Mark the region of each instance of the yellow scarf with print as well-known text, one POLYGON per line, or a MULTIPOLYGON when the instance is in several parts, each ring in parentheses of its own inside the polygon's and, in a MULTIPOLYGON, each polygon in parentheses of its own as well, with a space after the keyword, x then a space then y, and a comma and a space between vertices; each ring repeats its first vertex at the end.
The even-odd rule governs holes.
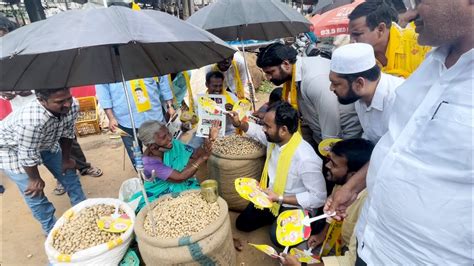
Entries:
POLYGON ((293 64, 292 67, 292 77, 291 81, 286 81, 283 87, 283 100, 287 101, 288 102, 297 110, 298 110, 297 96, 297 91, 295 79, 296 77, 296 73, 295 75, 296 69, 295 64, 293 64))
POLYGON ((132 94, 137 110, 139 113, 147 111, 151 109, 151 104, 146 85, 145 84, 143 79, 135 79, 137 80, 133 80, 129 81, 130 86, 131 88, 132 94))
MULTIPOLYGON (((234 71, 234 82, 236 82, 236 92, 238 99, 244 99, 245 97, 245 93, 241 78, 240 77, 240 73, 235 60, 232 60, 232 64, 234 71)), ((217 71, 221 72, 218 67, 216 63, 212 68, 213 71, 217 71)), ((228 82, 225 78, 224 81, 226 85, 223 87, 229 87, 228 82)))
MULTIPOLYGON (((272 189, 276 194, 280 195, 284 195, 288 175, 293 156, 302 140, 302 136, 299 132, 295 132, 288 143, 282 148, 278 161, 277 165, 275 181, 272 189)), ((265 190, 268 186, 269 180, 268 173, 269 163, 271 156, 272 152, 276 145, 272 142, 267 152, 267 156, 263 171, 261 176, 260 183, 260 187, 265 190)), ((280 208, 280 204, 274 202, 270 210, 274 216, 278 216, 280 208)))

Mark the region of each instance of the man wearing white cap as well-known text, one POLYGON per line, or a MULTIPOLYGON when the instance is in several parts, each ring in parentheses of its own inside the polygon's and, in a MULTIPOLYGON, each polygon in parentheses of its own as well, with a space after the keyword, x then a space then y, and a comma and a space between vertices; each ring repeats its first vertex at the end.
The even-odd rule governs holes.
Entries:
POLYGON ((355 108, 364 132, 362 137, 376 144, 381 137, 388 131, 388 123, 395 97, 395 89, 404 82, 404 79, 383 73, 377 64, 372 46, 364 43, 354 43, 340 47, 333 52, 331 63, 331 71, 329 77, 331 84, 331 90, 337 95, 338 99, 341 104, 350 104, 355 102, 355 108))

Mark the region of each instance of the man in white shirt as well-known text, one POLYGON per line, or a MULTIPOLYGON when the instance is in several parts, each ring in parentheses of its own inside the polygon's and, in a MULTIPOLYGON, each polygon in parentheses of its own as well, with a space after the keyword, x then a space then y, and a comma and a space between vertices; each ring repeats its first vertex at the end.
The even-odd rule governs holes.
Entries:
MULTIPOLYGON (((236 127, 244 131, 249 136, 267 146, 268 179, 268 187, 266 191, 270 200, 280 206, 279 213, 290 208, 300 208, 308 210, 319 208, 324 204, 327 195, 324 177, 322 173, 322 161, 317 155, 311 146, 306 141, 302 140, 296 146, 290 161, 287 175, 285 175, 286 181, 282 194, 275 193, 279 189, 274 185, 279 182, 277 169, 281 169, 279 164, 284 163, 278 160, 285 153, 285 149, 291 149, 293 135, 298 134, 301 140, 301 135, 297 132, 298 124, 298 115, 296 110, 291 107, 291 105, 285 102, 281 102, 271 107, 269 111, 265 114, 263 121, 263 127, 254 123, 248 123, 239 120, 238 116, 235 112, 231 112, 232 124, 236 127)), ((273 224, 273 228, 270 233, 272 241, 276 244, 276 240, 274 234, 276 227, 275 223, 277 216, 268 209, 259 210, 251 203, 238 217, 236 221, 236 226, 238 230, 249 232, 257 229, 266 225, 273 224)))
POLYGON ((439 47, 431 52, 420 66, 397 91, 397 96, 389 123, 389 131, 380 139, 373 152, 366 176, 363 171, 354 175, 332 198, 324 208, 328 212, 337 210, 339 219, 345 215, 345 210, 357 194, 367 185, 368 195, 357 225, 358 257, 357 265, 425 265, 429 264, 450 265, 472 265, 474 259, 473 248, 473 141, 473 107, 474 25, 474 1, 423 0, 415 7, 420 17, 415 21, 419 44, 439 47))
POLYGON ((372 46, 364 43, 354 43, 340 47, 333 52, 331 63, 331 71, 329 77, 331 84, 331 89, 337 96, 339 102, 344 105, 354 103, 358 117, 364 132, 362 137, 376 144, 379 140, 388 130, 388 123, 392 110, 393 104, 395 100, 395 89, 403 83, 405 79, 382 73, 377 64, 372 46))
POLYGON ((361 136, 362 132, 353 104, 347 105, 342 105, 338 103, 337 98, 329 89, 330 85, 329 77, 330 67, 330 60, 320 57, 307 57, 303 58, 297 57, 297 52, 291 47, 279 43, 275 43, 261 50, 257 59, 257 66, 263 70, 272 83, 278 86, 283 85, 284 90, 283 99, 291 102, 293 106, 301 113, 302 117, 303 126, 307 126, 310 130, 309 134, 303 132, 305 140, 309 142, 315 147, 322 140, 328 138, 357 138, 361 136))
POLYGON ((224 88, 228 90, 234 94, 239 96, 238 89, 241 85, 245 94, 244 97, 249 97, 249 88, 248 86, 250 74, 246 75, 245 71, 246 71, 244 59, 240 52, 236 52, 233 56, 215 64, 210 65, 205 68, 205 73, 216 71, 223 73, 225 82, 224 88), (235 79, 239 77, 240 80, 235 79))

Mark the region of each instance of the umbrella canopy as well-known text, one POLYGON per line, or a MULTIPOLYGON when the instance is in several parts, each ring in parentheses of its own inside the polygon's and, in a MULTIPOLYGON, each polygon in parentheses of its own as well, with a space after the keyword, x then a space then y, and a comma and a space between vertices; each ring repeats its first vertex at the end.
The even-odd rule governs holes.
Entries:
POLYGON ((294 9, 283 3, 279 0, 220 0, 194 13, 187 21, 214 34, 224 40, 230 41, 239 39, 270 40, 285 37, 292 37, 302 33, 310 31, 310 27, 311 23, 303 16, 294 9))
POLYGON ((320 14, 324 13, 341 6, 354 2, 354 0, 323 0, 319 1, 315 8, 313 10, 313 14, 320 14))
POLYGON ((0 90, 28 90, 44 88, 57 88, 106 83, 122 82, 122 68, 125 80, 163 75, 196 68, 228 58, 236 51, 213 35, 179 19, 162 12, 149 10, 137 12, 125 7, 109 7, 111 8, 78 10, 64 12, 42 21, 30 24, 0 38, 0 90))
POLYGON ((356 7, 365 0, 357 0, 353 2, 353 3, 341 6, 320 15, 315 15, 311 20, 313 27, 313 32, 319 37, 332 37, 343 34, 349 34, 348 27, 349 21, 348 16, 353 10, 356 7))

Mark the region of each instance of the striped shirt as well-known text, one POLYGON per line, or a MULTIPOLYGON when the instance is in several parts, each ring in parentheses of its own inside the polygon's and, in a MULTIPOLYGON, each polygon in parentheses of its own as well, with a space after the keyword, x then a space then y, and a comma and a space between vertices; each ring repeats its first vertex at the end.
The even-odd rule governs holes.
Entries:
POLYGON ((60 148, 59 143, 59 138, 74 138, 74 126, 77 116, 79 107, 75 99, 71 109, 68 114, 57 117, 41 105, 38 100, 34 100, 26 105, 22 108, 10 114, 7 118, 0 122, 0 169, 9 170, 18 174, 25 173, 23 167, 30 167, 38 165, 42 163, 40 152, 45 151, 57 152, 60 148))

